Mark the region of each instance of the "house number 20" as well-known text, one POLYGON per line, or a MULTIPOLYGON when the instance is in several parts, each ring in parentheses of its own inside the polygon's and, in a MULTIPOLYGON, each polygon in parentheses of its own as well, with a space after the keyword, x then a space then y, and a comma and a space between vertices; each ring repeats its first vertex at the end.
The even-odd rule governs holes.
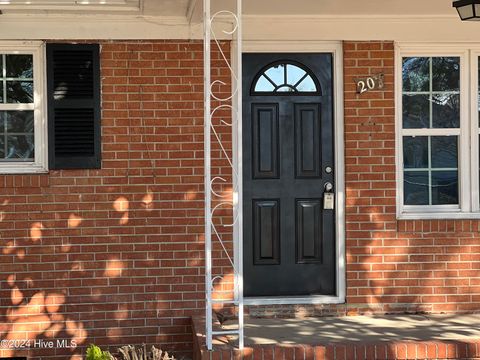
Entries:
POLYGON ((366 78, 356 79, 357 91, 357 93, 362 94, 370 90, 374 90, 383 89, 384 87, 384 74, 376 74, 378 75, 373 75, 366 78))

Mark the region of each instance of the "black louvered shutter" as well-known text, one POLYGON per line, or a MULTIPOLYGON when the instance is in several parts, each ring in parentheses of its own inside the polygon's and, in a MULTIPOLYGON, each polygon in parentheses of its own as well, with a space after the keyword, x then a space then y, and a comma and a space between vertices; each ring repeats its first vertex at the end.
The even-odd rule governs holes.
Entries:
POLYGON ((47 76, 49 144, 49 169, 92 169, 101 167, 100 89, 99 45, 95 44, 47 44, 47 76))

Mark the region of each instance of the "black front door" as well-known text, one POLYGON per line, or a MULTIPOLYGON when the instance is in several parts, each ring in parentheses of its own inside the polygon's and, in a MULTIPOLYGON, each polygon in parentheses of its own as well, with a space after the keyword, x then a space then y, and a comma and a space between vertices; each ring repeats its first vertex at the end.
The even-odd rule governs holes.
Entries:
POLYGON ((334 157, 332 54, 244 54, 243 59, 243 152, 244 236, 244 296, 336 295, 335 209, 332 202, 335 190, 334 177, 335 168, 334 157))

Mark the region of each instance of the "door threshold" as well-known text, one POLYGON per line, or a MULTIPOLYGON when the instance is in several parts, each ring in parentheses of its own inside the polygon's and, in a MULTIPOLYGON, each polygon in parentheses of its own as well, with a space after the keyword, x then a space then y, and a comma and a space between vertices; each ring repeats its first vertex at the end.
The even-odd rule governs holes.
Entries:
POLYGON ((300 296, 278 297, 244 297, 244 305, 259 305, 292 304, 292 305, 299 304, 341 304, 345 303, 345 298, 340 296, 320 295, 314 295, 310 296, 300 296))

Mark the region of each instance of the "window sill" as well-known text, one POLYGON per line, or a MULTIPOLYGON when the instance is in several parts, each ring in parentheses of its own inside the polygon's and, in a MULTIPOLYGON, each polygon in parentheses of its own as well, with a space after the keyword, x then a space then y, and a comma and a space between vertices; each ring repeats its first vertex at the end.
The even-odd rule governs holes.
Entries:
POLYGON ((397 220, 446 220, 450 219, 455 220, 461 220, 480 219, 480 212, 435 212, 429 213, 411 212, 409 213, 402 213, 397 215, 397 220))
POLYGON ((0 175, 5 175, 26 174, 44 174, 48 173, 48 169, 42 166, 36 165, 29 165, 17 166, 19 165, 14 166, 10 166, 3 164, 4 165, 0 165, 0 175))

